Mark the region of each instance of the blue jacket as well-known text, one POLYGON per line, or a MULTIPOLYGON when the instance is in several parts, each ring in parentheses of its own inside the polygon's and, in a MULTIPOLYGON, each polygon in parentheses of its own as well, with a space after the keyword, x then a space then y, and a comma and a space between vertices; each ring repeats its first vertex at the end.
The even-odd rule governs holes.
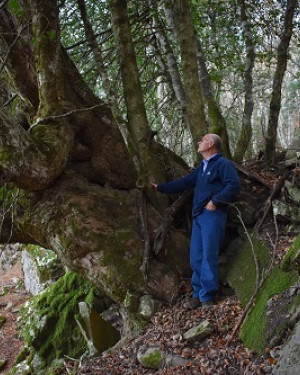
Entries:
POLYGON ((190 188, 194 188, 194 192, 192 214, 193 218, 197 217, 203 210, 206 204, 211 200, 217 207, 219 209, 226 211, 226 203, 232 202, 237 199, 237 197, 240 191, 240 181, 235 167, 233 163, 224 157, 221 153, 217 153, 209 160, 205 172, 203 172, 203 165, 202 163, 193 171, 184 177, 180 179, 158 185, 157 190, 166 194, 172 194, 179 193, 190 188))

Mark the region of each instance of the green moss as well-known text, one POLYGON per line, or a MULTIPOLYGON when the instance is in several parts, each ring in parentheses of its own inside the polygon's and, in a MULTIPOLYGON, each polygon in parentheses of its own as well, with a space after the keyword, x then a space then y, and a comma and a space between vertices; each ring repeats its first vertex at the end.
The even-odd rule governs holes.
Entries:
MULTIPOLYGON (((252 294, 255 286, 256 278, 256 270, 254 258, 252 250, 252 246, 248 240, 247 240, 244 246, 243 246, 237 254, 236 258, 232 261, 233 263, 228 275, 228 281, 231 287, 234 288, 239 299, 244 306, 246 305, 252 294)), ((251 239, 253 246, 258 262, 261 274, 268 266, 269 262, 269 251, 266 247, 257 237, 255 233, 251 234, 251 239)))
POLYGON ((256 350, 262 352, 267 343, 268 337, 267 333, 268 329, 267 330, 268 321, 266 315, 266 306, 271 297, 281 293, 295 283, 298 278, 297 272, 285 272, 277 267, 275 267, 266 281, 258 295, 254 305, 250 311, 240 333, 240 337, 246 346, 256 350))
POLYGON ((127 249, 125 244, 130 242, 134 245, 139 242, 138 238, 133 238, 133 231, 121 231, 115 232, 113 236, 107 239, 104 245, 103 254, 101 261, 101 266, 107 267, 107 274, 103 275, 103 282, 110 286, 110 291, 112 298, 122 303, 126 297, 128 291, 132 290, 136 291, 138 286, 142 287, 144 283, 143 275, 139 269, 142 263, 142 253, 138 254, 134 249, 131 253, 126 254, 127 249))
POLYGON ((162 366, 164 358, 163 357, 162 353, 158 350, 154 350, 146 354, 142 357, 142 363, 144 367, 155 369, 158 369, 162 366))
POLYGON ((16 358, 15 363, 15 364, 19 364, 20 363, 30 356, 30 355, 32 351, 26 346, 24 347, 23 347, 16 358))
POLYGON ((42 363, 40 368, 45 368, 51 364, 53 360, 61 358, 65 355, 76 358, 82 355, 87 349, 84 339, 75 320, 75 316, 78 312, 78 302, 92 299, 93 287, 76 274, 69 272, 48 288, 40 295, 33 298, 20 310, 21 316, 20 324, 21 334, 27 343, 29 347, 33 347, 42 363))

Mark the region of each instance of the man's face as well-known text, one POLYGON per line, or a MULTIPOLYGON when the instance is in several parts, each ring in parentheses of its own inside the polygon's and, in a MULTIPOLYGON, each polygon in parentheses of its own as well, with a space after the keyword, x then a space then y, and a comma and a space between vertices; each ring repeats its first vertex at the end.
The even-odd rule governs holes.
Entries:
POLYGON ((206 135, 202 137, 202 138, 198 143, 198 148, 197 152, 200 153, 206 152, 210 150, 213 144, 213 143, 208 135, 206 135))

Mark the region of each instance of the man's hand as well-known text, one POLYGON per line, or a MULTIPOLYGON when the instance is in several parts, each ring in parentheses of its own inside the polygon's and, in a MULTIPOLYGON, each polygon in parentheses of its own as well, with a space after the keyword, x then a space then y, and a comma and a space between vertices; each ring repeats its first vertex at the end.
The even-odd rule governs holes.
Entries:
POLYGON ((150 181, 150 183, 153 189, 157 191, 157 184, 154 183, 150 181))
POLYGON ((217 207, 216 207, 212 201, 209 201, 205 207, 205 209, 206 209, 210 211, 215 211, 217 207))

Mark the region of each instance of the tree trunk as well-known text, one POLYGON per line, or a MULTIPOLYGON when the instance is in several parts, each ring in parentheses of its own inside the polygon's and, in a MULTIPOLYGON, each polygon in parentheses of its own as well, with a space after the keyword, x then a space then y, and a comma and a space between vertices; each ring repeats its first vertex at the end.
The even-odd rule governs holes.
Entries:
MULTIPOLYGON (((2 64, 0 71, 0 75, 4 68, 14 88, 13 91, 18 91, 24 112, 31 118, 36 112, 39 102, 38 91, 36 83, 37 82, 36 71, 34 68, 33 51, 33 46, 28 37, 28 31, 30 28, 30 24, 26 18, 24 17, 17 20, 15 15, 13 17, 5 7, 0 11, 0 55, 2 64), (18 29, 13 26, 16 21, 20 24, 18 29)), ((25 14, 28 14, 28 9, 25 8, 25 14)))
POLYGON ((252 134, 252 114, 254 105, 253 98, 253 80, 252 75, 254 64, 255 56, 255 52, 252 37, 251 26, 249 23, 248 18, 246 12, 246 8, 244 0, 239 0, 239 4, 240 8, 242 25, 244 33, 245 38, 246 52, 246 63, 244 76, 245 90, 245 98, 242 128, 236 147, 234 157, 233 159, 237 162, 241 162, 248 147, 251 140, 252 134))
POLYGON ((277 67, 274 75, 271 99, 270 106, 270 110, 267 134, 265 148, 265 161, 267 166, 270 166, 275 155, 277 136, 277 132, 278 122, 281 105, 281 91, 283 78, 286 70, 288 58, 288 51, 293 29, 293 18, 298 4, 298 0, 287 0, 287 7, 284 20, 284 27, 278 48, 277 55, 277 67))
MULTIPOLYGON (((177 263, 170 264, 170 258, 175 258, 181 265, 188 256, 182 249, 188 249, 184 236, 170 234, 168 252, 157 259, 148 258, 148 272, 146 276, 141 268, 144 263, 144 239, 138 215, 138 199, 140 192, 135 189, 136 175, 118 127, 113 125, 112 115, 108 106, 94 96, 61 46, 59 40, 58 12, 54 2, 43 0, 34 0, 32 4, 34 37, 36 41, 35 51, 36 55, 31 61, 36 61, 36 87, 40 100, 37 111, 37 116, 29 131, 22 128, 8 112, 0 111, 0 175, 4 176, 7 193, 1 205, 7 208, 1 220, 0 241, 19 241, 35 243, 54 250, 66 265, 87 278, 120 304, 131 298, 130 308, 132 313, 136 312, 140 295, 151 294, 164 301, 169 301, 177 295, 179 285, 177 263)), ((154 232, 162 217, 148 202, 146 206, 150 245, 154 240, 154 232)), ((7 66, 18 75, 21 66, 8 55, 7 66)), ((163 162, 167 169, 176 163, 169 152, 163 162)), ((159 146, 155 146, 157 156, 162 158, 164 154, 159 146)), ((21 51, 24 47, 23 43, 33 35, 19 39, 21 51)), ((14 23, 10 27, 18 29, 18 25, 14 23)), ((23 91, 24 101, 29 101, 23 91)), ((4 8, 0 12, 3 17, 4 8)))
POLYGON ((180 51, 182 66, 183 82, 187 103, 187 110, 191 132, 195 149, 198 149, 198 143, 201 138, 208 130, 205 116, 203 99, 198 72, 196 49, 196 43, 193 25, 190 12, 190 6, 188 0, 175 0, 174 5, 174 9, 179 41, 180 51))
POLYGON ((230 149, 227 129, 226 122, 222 114, 219 106, 217 102, 213 96, 209 74, 207 70, 205 59, 199 40, 197 38, 197 54, 199 67, 201 78, 201 85, 204 97, 207 105, 208 111, 209 126, 208 128, 209 132, 217 134, 222 138, 223 142, 223 146, 222 151, 224 155, 230 159, 231 157, 231 153, 230 149))
POLYGON ((125 141, 127 142, 127 124, 124 120, 118 105, 115 93, 113 91, 111 83, 108 75, 103 61, 101 48, 98 43, 90 21, 87 12, 85 4, 85 0, 77 0, 79 10, 80 10, 82 20, 84 27, 86 37, 89 45, 93 54, 96 65, 97 70, 101 78, 103 87, 109 104, 111 108, 114 120, 119 127, 125 141))
MULTIPOLYGON (((169 75, 170 75, 171 79, 172 88, 175 94, 176 98, 181 110, 183 117, 183 121, 186 129, 190 129, 189 122, 189 118, 187 114, 187 103, 185 94, 180 74, 174 53, 165 31, 164 26, 159 18, 157 12, 153 18, 153 26, 155 33, 157 39, 160 47, 161 53, 165 58, 169 75)), ((157 6, 155 1, 151 0, 149 5, 153 7, 157 6)))
POLYGON ((150 181, 161 181, 163 177, 160 171, 160 167, 152 156, 154 144, 153 139, 153 135, 149 127, 143 98, 143 94, 140 82, 139 77, 134 48, 132 40, 127 10, 127 0, 110 0, 110 5, 112 16, 112 21, 115 35, 117 40, 123 86, 128 118, 128 127, 131 143, 129 146, 129 151, 133 157, 138 171, 137 187, 147 189, 150 181))

